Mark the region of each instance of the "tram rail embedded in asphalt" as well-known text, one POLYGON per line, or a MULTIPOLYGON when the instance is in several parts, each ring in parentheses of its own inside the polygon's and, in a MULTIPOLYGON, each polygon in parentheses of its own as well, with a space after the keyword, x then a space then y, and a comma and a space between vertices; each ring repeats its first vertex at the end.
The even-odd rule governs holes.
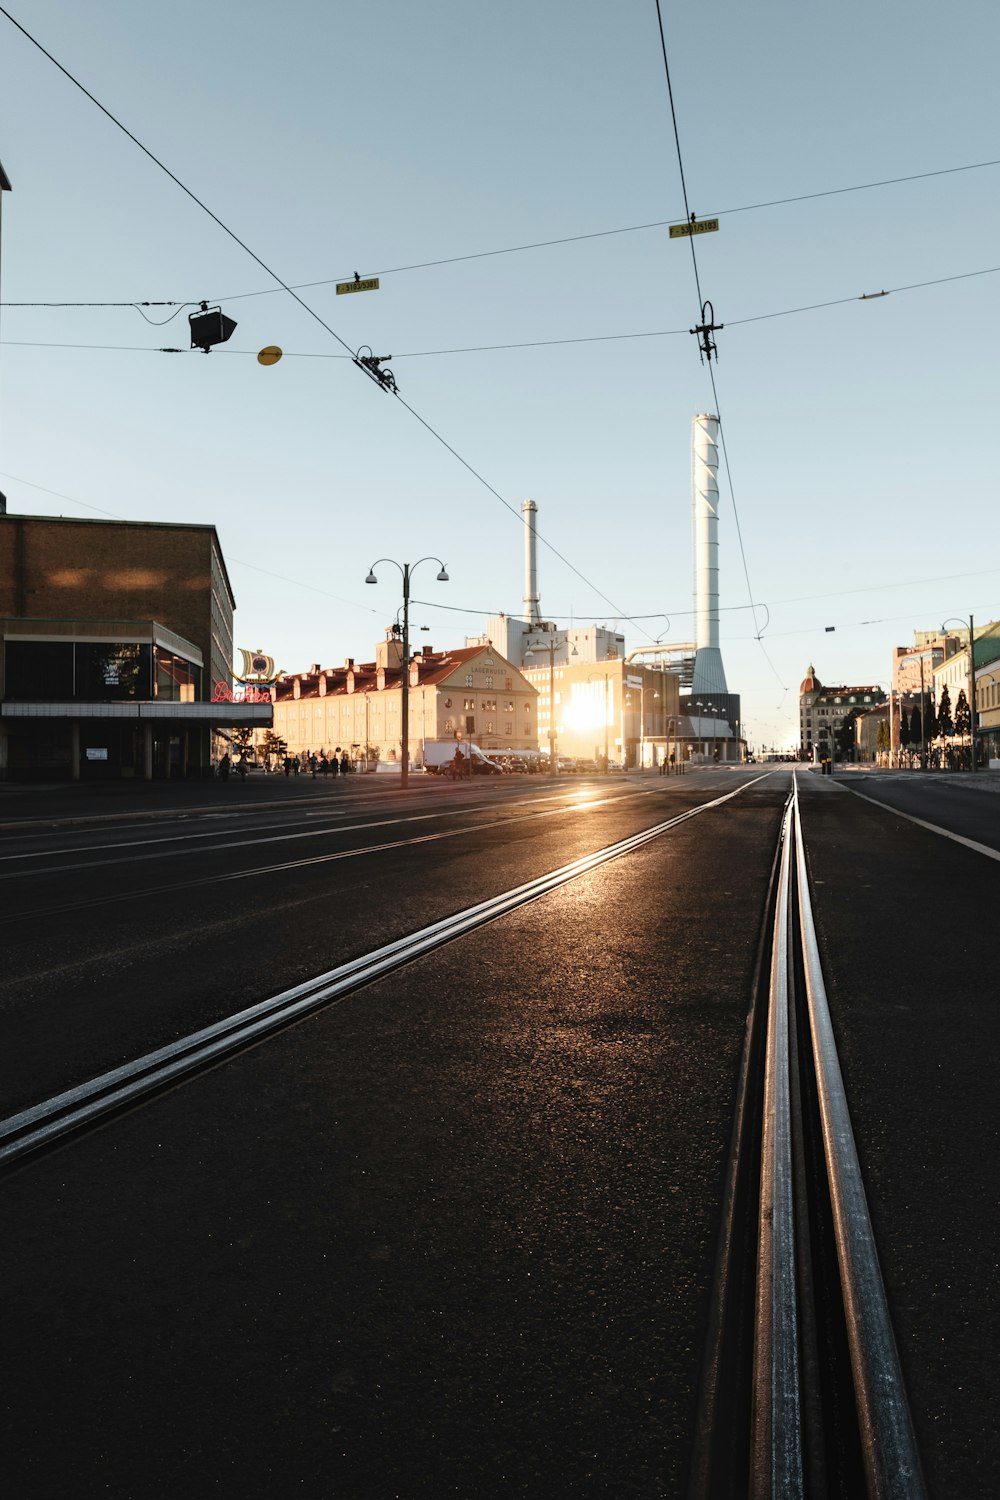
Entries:
POLYGON ((636 850, 696 816, 724 805, 755 783, 749 781, 734 790, 453 915, 248 1008, 0 1122, 0 1168, 16 1165, 32 1154, 91 1127, 113 1113, 136 1104, 322 1008, 332 1006, 364 986, 587 873, 636 850))
POLYGON ((741 1493, 754 1499, 864 1493, 871 1500, 924 1500, 926 1492, 837 1055, 812 912, 797 782, 786 806, 758 956, 755 1002, 747 1026, 702 1383, 690 1492, 691 1500, 741 1493))

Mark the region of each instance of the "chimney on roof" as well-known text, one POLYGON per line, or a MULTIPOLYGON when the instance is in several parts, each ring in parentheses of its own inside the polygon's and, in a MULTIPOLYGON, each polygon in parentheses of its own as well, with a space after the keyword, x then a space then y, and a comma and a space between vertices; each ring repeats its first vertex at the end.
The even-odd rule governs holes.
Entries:
POLYGON ((310 666, 309 675, 318 676, 321 670, 321 663, 315 663, 310 666))

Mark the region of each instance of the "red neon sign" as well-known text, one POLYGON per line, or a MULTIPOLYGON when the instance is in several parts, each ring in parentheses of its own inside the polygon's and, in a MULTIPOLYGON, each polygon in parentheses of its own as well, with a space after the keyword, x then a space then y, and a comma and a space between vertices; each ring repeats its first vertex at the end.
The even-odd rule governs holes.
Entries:
POLYGON ((235 690, 225 680, 220 680, 215 684, 210 702, 217 703, 222 702, 251 704, 258 703, 271 703, 271 695, 269 689, 247 686, 235 690))

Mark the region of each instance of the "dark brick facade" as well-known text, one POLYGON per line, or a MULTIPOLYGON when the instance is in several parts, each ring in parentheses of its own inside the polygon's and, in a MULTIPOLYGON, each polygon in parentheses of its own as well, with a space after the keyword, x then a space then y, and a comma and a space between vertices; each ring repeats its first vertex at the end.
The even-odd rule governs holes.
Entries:
POLYGON ((99 619, 113 618, 157 620, 202 650, 205 692, 219 679, 230 680, 232 672, 234 600, 214 526, 30 517, 0 514, 0 618, 99 619))

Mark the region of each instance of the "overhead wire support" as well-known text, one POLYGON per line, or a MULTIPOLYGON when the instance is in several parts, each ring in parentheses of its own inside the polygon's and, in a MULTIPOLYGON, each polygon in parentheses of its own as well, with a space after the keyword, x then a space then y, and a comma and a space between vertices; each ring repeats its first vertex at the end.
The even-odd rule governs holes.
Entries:
POLYGON ((714 319, 714 309, 711 302, 707 300, 702 304, 701 312, 702 322, 690 330, 690 334, 699 336, 699 340, 702 363, 706 361, 711 362, 713 354, 718 363, 718 351, 714 340, 711 335, 715 332, 724 328, 724 324, 715 324, 714 319))
MULTIPOLYGON (((368 364, 358 350, 357 355, 336 330, 326 321, 200 198, 147 147, 88 89, 1 4, 0 13, 76 88, 151 161, 313 319, 330 334, 358 367, 385 390, 398 394, 391 371, 378 368, 387 357, 376 357, 369 351, 368 364)), ((521 517, 514 507, 459 454, 430 423, 403 399, 398 398, 411 415, 494 495, 521 522, 521 517)), ((623 619, 631 618, 565 558, 553 544, 539 534, 539 540, 557 556, 623 619)), ((161 352, 179 352, 172 349, 161 352)))
POLYGON ((392 356, 374 356, 370 346, 361 346, 352 358, 352 362, 356 365, 385 392, 399 394, 393 373, 386 363, 392 356), (367 348, 367 355, 361 352, 367 348))

